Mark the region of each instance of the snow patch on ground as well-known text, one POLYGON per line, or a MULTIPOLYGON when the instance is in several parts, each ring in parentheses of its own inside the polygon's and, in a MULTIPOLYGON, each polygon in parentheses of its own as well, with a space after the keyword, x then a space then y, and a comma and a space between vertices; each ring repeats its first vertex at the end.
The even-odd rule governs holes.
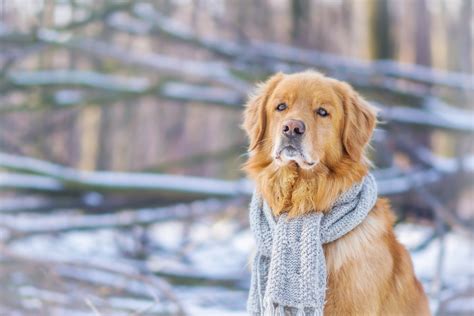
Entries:
MULTIPOLYGON (((154 269, 179 272, 191 272, 218 278, 233 278, 241 280, 241 286, 232 289, 225 286, 205 285, 196 284, 187 286, 179 285, 174 286, 177 296, 190 315, 246 315, 245 308, 247 293, 245 288, 249 282, 249 258, 255 246, 250 230, 238 224, 235 220, 223 219, 215 221, 209 219, 196 221, 189 225, 181 221, 158 223, 149 227, 147 236, 156 249, 148 259, 147 264, 154 269)), ((73 254, 78 257, 120 261, 123 256, 123 244, 133 244, 132 234, 127 234, 120 230, 108 229, 91 231, 81 231, 61 233, 54 236, 40 235, 23 239, 12 244, 12 249, 29 256, 49 254, 66 257, 73 254)), ((462 235, 449 231, 445 238, 445 255, 443 259, 442 288, 440 295, 445 304, 444 310, 454 313, 474 313, 474 297, 460 294, 472 292, 474 277, 474 256, 473 241, 462 235)), ((432 281, 435 274, 440 241, 434 240, 424 249, 411 253, 416 274, 423 283, 428 293, 432 287, 432 281)), ((428 237, 433 231, 432 227, 407 223, 396 225, 395 231, 399 240, 410 250, 428 237)), ((436 301, 432 300, 433 307, 437 306, 436 301)))

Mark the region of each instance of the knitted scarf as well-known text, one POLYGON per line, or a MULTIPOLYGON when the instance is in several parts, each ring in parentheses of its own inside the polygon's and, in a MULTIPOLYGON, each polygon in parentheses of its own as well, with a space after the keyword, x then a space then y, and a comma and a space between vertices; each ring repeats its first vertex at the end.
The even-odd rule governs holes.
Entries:
POLYGON ((324 310, 327 275, 323 246, 345 235, 361 223, 375 204, 377 197, 377 186, 374 178, 370 173, 359 183, 353 186, 339 197, 329 212, 325 214, 313 212, 300 217, 290 218, 284 213, 275 219, 269 206, 262 198, 258 192, 254 192, 250 206, 250 223, 257 245, 257 252, 253 262, 250 292, 247 304, 248 312, 252 315, 296 315, 300 316, 317 315, 322 315, 324 310))

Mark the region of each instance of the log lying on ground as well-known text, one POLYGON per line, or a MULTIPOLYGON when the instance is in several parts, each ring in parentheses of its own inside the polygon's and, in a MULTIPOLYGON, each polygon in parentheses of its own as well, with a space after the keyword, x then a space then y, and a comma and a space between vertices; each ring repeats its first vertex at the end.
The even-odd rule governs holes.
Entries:
MULTIPOLYGON (((199 101, 226 104, 232 104, 234 99, 241 103, 250 88, 249 84, 233 75, 231 67, 223 63, 179 59, 164 55, 156 54, 138 54, 110 43, 87 39, 74 38, 68 34, 58 32, 51 30, 42 29, 38 32, 37 39, 42 43, 57 45, 72 49, 78 49, 96 56, 116 59, 123 63, 154 69, 165 74, 190 76, 202 80, 208 80, 222 84, 235 90, 229 94, 230 98, 225 97, 221 91, 204 91, 204 97, 199 97, 204 89, 210 90, 214 88, 199 87, 193 91, 199 101)), ((373 77, 373 71, 362 71, 356 66, 358 62, 353 65, 344 65, 344 71, 334 71, 342 79, 369 88, 386 90, 418 99, 424 99, 429 91, 410 91, 406 93, 398 89, 395 81, 388 78, 373 77)), ((175 93, 179 87, 171 85, 165 88, 153 87, 159 95, 180 100, 188 98, 175 93)), ((92 73, 82 74, 73 72, 65 76, 67 82, 78 82, 82 84, 87 82, 84 77, 101 76, 101 74, 92 73)), ((244 46, 233 44, 228 46, 239 50, 237 56, 244 57, 247 50, 244 46)), ((216 41, 214 45, 224 45, 222 41, 216 41)), ((188 92, 193 86, 188 86, 184 92, 188 92)), ((107 76, 104 84, 111 82, 107 76)), ((324 57, 320 63, 326 64, 324 57)), ((274 70, 274 62, 269 69, 274 70)), ((112 82, 112 88, 118 86, 112 82)), ((268 49, 260 49, 265 53, 268 49)), ((252 71, 247 67, 244 71, 252 71)), ((140 90, 144 90, 142 82, 140 90)), ((54 76, 60 75, 55 71, 54 76)), ((144 77, 136 79, 146 80, 144 77)), ((311 55, 310 51, 305 55, 311 55)), ((25 81, 19 81, 22 85, 25 81)), ((103 83, 96 86, 101 87, 103 83)), ((233 49, 223 49, 227 51, 233 49)), ((47 80, 51 84, 51 79, 47 80)), ((45 80, 44 77, 39 79, 45 80)))
POLYGON ((38 32, 37 37, 40 42, 81 51, 93 55, 117 60, 124 64, 140 66, 158 71, 163 74, 168 74, 174 76, 179 75, 207 80, 222 84, 242 93, 246 93, 251 88, 249 84, 235 77, 227 65, 223 63, 217 62, 200 61, 190 60, 159 54, 151 53, 135 53, 111 43, 95 40, 75 37, 49 29, 43 29, 38 32))
POLYGON ((21 194, 17 196, 2 198, 2 202, 0 204, 0 213, 13 213, 28 212, 34 210, 41 210, 48 209, 61 208, 65 205, 71 204, 78 201, 73 201, 69 202, 69 198, 65 200, 59 198, 53 199, 54 198, 49 198, 43 195, 23 195, 21 194), (55 200, 57 199, 61 200, 58 202, 55 200))
MULTIPOLYGON (((474 117, 474 112, 467 110, 462 110, 446 104, 435 98, 431 98, 425 109, 415 108, 397 105, 389 105, 376 102, 370 102, 374 105, 379 108, 381 118, 385 121, 403 124, 442 129, 460 132, 474 132, 474 125, 471 118, 474 117), (447 115, 444 113, 452 113, 447 115)), ((192 102, 198 101, 207 104, 214 104, 240 108, 242 107, 245 96, 225 88, 215 88, 183 83, 168 83, 163 86, 161 93, 163 97, 192 102)))
POLYGON ((81 71, 61 69, 59 70, 10 72, 6 79, 11 87, 32 88, 43 85, 55 90, 51 93, 52 99, 48 100, 48 104, 23 104, 9 105, 3 104, 0 108, 0 113, 24 110, 28 109, 32 111, 75 106, 94 105, 103 105, 121 101, 132 98, 141 98, 150 95, 165 99, 189 102, 197 102, 215 105, 224 105, 240 109, 245 101, 246 95, 232 89, 212 86, 191 84, 174 81, 160 81, 152 83, 145 77, 125 77, 91 71, 81 71))
POLYGON ((41 191, 37 194, 31 194, 31 190, 23 191, 17 190, 16 194, 11 197, 5 197, 1 199, 0 208, 0 214, 41 213, 41 214, 54 212, 59 209, 67 209, 74 210, 81 209, 83 213, 98 214, 112 212, 118 209, 138 209, 152 205, 157 206, 162 206, 176 202, 173 200, 162 200, 157 193, 157 197, 152 193, 144 195, 137 193, 124 194, 123 192, 118 192, 107 194, 101 194, 97 192, 85 192, 81 194, 64 194, 61 192, 46 194, 46 191, 41 191))
MULTIPOLYGON (((402 106, 389 106, 376 102, 370 102, 380 109, 380 117, 385 121, 408 125, 413 125, 423 127, 439 128, 450 131, 469 133, 474 132, 474 125, 471 120, 472 114, 474 117, 474 112, 466 111, 466 116, 460 117, 455 117, 447 115, 438 111, 437 112, 402 106)), ((448 108, 457 111, 451 107, 448 108)))
MULTIPOLYGON (((414 108, 410 107, 389 105, 376 102, 370 102, 380 109, 380 116, 385 121, 410 125, 415 125, 423 127, 438 128, 452 131, 469 133, 474 131, 474 125, 471 118, 474 117, 474 112, 466 110, 460 110, 444 103, 434 98, 431 98, 425 109, 414 108), (444 113, 451 113, 449 116, 444 113)), ((241 108, 245 97, 229 89, 221 88, 208 88, 201 86, 191 84, 179 83, 168 83, 163 88, 161 95, 165 97, 191 102, 198 101, 208 104, 215 104, 241 108)))
POLYGON ((150 83, 148 79, 143 77, 120 76, 100 73, 91 71, 68 70, 64 70, 24 71, 11 71, 6 78, 13 83, 12 84, 21 86, 64 85, 78 85, 96 89, 101 89, 115 92, 142 93, 149 89, 150 83))
POLYGON ((123 228, 144 225, 149 225, 160 222, 174 220, 180 220, 211 215, 224 212, 230 202, 212 199, 197 201, 187 204, 180 203, 172 206, 120 211, 108 214, 86 215, 80 213, 44 215, 40 217, 35 216, 31 217, 19 217, 16 215, 0 214, 0 227, 8 229, 10 234, 7 240, 12 240, 34 235, 84 230, 93 230, 105 228, 123 228))
MULTIPOLYGON (((96 89, 112 90, 120 92, 129 97, 133 94, 140 96, 153 94, 163 98, 188 102, 201 102, 205 104, 221 105, 241 109, 245 99, 245 94, 232 89, 175 82, 158 83, 151 85, 145 77, 129 78, 98 73, 69 70, 53 70, 38 72, 12 72, 10 78, 14 84, 23 86, 50 85, 56 87, 67 85, 81 84, 87 86, 92 86, 96 89)), ((371 102, 381 110, 380 115, 386 121, 404 124, 430 127, 460 132, 474 132, 474 124, 470 121, 474 115, 472 111, 457 109, 442 102, 435 98, 430 98, 427 103, 425 109, 421 109, 402 106, 392 106, 375 102, 371 102)), ((60 90, 56 92, 56 106, 62 107, 66 106, 96 103, 103 104, 100 97, 91 98, 83 91, 60 90)), ((103 97, 102 101, 109 99, 115 100, 122 99, 122 94, 116 94, 112 97, 103 97)))
MULTIPOLYGON (((135 192, 139 193, 145 191, 152 192, 158 196, 169 197, 174 195, 178 200, 187 201, 212 197, 223 198, 230 198, 244 195, 248 196, 252 193, 253 187, 250 181, 244 179, 236 180, 222 180, 207 178, 149 173, 136 173, 93 171, 82 171, 29 157, 0 153, 0 168, 28 174, 6 173, 0 173, 0 188, 5 188, 42 191, 49 192, 73 191, 84 192, 135 192)), ((379 191, 383 195, 397 194, 408 191, 415 186, 437 182, 446 174, 457 173, 458 159, 433 159, 435 168, 397 175, 391 172, 389 177, 378 177, 379 191)), ((462 158, 465 172, 474 172, 474 157, 470 156, 462 158)))
POLYGON ((60 181, 56 179, 46 176, 42 176, 26 174, 12 173, 0 173, 0 188, 6 189, 23 190, 39 191, 48 192, 61 192, 66 190, 65 185, 60 181))
POLYGON ((188 102, 200 102, 208 104, 225 105, 241 109, 246 99, 246 95, 230 89, 217 87, 213 87, 176 82, 169 82, 162 85, 160 95, 167 98, 188 102))
MULTIPOLYGON (((132 173, 116 172, 94 171, 95 172, 77 170, 48 162, 32 158, 0 153, 0 168, 25 172, 31 175, 26 175, 28 182, 22 182, 18 178, 22 175, 14 175, 14 181, 10 187, 23 188, 29 188, 29 182, 35 179, 34 173, 42 181, 35 181, 31 189, 38 189, 44 182, 46 190, 58 191, 62 190, 93 191, 123 191, 132 190, 161 192, 165 194, 186 194, 196 197, 234 197, 243 194, 250 194, 252 189, 247 180, 232 181, 186 176, 146 173, 132 173)), ((4 187, 10 186, 8 173, 3 173, 0 178, 0 184, 4 187)))

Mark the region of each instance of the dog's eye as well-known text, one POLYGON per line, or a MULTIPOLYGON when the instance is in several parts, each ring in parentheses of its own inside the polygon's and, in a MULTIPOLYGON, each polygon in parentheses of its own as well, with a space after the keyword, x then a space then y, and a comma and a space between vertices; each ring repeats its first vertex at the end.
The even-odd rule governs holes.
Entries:
POLYGON ((318 108, 316 112, 319 116, 324 117, 328 116, 329 114, 324 108, 320 107, 321 108, 318 108))
POLYGON ((281 111, 280 112, 285 110, 286 108, 287 110, 287 104, 285 103, 280 103, 276 108, 277 111, 281 111))

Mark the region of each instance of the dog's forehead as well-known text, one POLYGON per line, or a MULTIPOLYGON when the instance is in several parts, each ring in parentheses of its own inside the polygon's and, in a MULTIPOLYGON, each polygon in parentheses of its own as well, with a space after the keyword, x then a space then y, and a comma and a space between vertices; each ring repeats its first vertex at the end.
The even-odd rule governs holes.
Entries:
POLYGON ((323 75, 309 73, 309 74, 304 73, 302 74, 287 75, 277 86, 274 93, 275 98, 279 100, 292 103, 303 100, 312 100, 324 103, 326 102, 332 103, 338 98, 331 79, 321 76, 323 75))

